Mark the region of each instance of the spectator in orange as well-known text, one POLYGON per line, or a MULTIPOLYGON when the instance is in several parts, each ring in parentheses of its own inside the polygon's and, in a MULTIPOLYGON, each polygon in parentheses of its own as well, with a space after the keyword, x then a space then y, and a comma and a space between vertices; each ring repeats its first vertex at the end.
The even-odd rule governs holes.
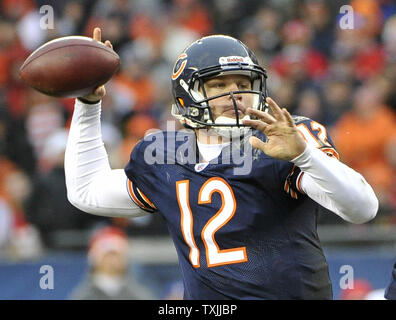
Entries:
POLYGON ((396 135, 396 115, 384 104, 378 88, 372 84, 360 87, 356 92, 354 96, 353 109, 342 116, 333 128, 332 136, 343 161, 361 173, 373 187, 381 201, 394 182, 392 173, 393 169, 386 156, 386 146, 392 137, 396 135))
POLYGON ((148 130, 157 128, 158 125, 155 119, 149 115, 143 114, 137 114, 128 119, 125 125, 124 132, 124 138, 120 145, 119 150, 119 154, 120 162, 124 165, 128 163, 131 151, 131 149, 144 137, 148 130))
MULTIPOLYGON (((145 14, 141 13, 132 17, 128 29, 128 34, 131 40, 141 39, 145 39, 150 41, 153 46, 157 47, 161 45, 162 40, 162 36, 161 27, 157 24, 159 24, 158 20, 154 20, 154 19, 145 14)), ((163 19, 161 16, 159 19, 163 19)))
POLYGON ((14 117, 22 118, 25 111, 27 96, 26 89, 26 85, 23 84, 18 74, 21 65, 28 55, 28 51, 23 46, 18 36, 16 25, 9 22, 0 20, 0 92, 4 89, 4 101, 7 105, 7 108, 14 117))
POLYGON ((354 10, 356 19, 357 20, 359 33, 364 36, 375 37, 380 33, 383 21, 382 20, 383 18, 380 6, 379 1, 371 0, 352 0, 350 4, 354 10))
POLYGON ((129 61, 125 61, 125 64, 119 75, 117 75, 113 81, 115 81, 123 85, 131 91, 135 98, 135 104, 132 109, 135 111, 151 110, 154 99, 154 86, 150 78, 149 73, 149 67, 150 61, 143 60, 136 56, 134 57, 130 57, 129 61))
POLYGON ((174 21, 182 27, 186 28, 197 33, 198 35, 203 36, 207 35, 211 32, 212 28, 212 23, 211 19, 207 10, 199 0, 173 0, 173 17, 174 21))
POLYGON ((3 0, 0 4, 0 11, 4 14, 9 18, 14 19, 19 19, 32 10, 36 8, 35 1, 33 0, 3 0))

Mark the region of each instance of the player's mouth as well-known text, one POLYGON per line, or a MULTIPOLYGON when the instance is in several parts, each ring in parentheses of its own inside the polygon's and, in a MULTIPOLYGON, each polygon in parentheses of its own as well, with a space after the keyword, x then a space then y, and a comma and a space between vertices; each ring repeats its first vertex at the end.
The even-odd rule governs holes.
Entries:
MULTIPOLYGON (((226 107, 221 114, 223 116, 229 117, 232 118, 236 118, 236 114, 234 106, 228 106, 230 107, 226 107)), ((238 104, 237 107, 238 117, 241 118, 245 116, 246 114, 246 108, 238 104)))

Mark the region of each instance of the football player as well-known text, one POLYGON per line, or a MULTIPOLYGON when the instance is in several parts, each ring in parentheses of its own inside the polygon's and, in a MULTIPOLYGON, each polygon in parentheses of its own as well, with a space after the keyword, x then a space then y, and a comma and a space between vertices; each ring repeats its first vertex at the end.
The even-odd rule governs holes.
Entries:
MULTIPOLYGON (((361 175, 341 162, 335 147, 324 126, 311 119, 291 115, 267 95, 266 83, 267 75, 250 49, 237 39, 222 34, 202 38, 189 45, 177 58, 171 77, 174 102, 171 113, 188 128, 181 133, 158 131, 145 137, 135 146, 125 169, 111 170, 101 136, 100 126, 101 100, 105 93, 103 85, 90 95, 76 99, 65 158, 66 183, 70 202, 82 210, 97 215, 132 217, 147 214, 160 214, 165 219, 176 249, 183 277, 185 299, 332 299, 332 290, 327 263, 317 233, 318 207, 323 206, 351 223, 364 223, 374 218, 378 208, 378 201, 371 187, 361 175)), ((100 29, 95 29, 94 38, 100 41, 100 29)))

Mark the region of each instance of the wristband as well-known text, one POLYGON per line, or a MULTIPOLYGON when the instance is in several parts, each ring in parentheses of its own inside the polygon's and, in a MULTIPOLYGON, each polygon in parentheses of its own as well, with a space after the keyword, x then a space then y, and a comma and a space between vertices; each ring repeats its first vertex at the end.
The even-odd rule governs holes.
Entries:
POLYGON ((94 101, 90 101, 80 97, 76 98, 81 101, 81 102, 85 104, 89 104, 93 105, 99 103, 100 101, 101 100, 94 101))

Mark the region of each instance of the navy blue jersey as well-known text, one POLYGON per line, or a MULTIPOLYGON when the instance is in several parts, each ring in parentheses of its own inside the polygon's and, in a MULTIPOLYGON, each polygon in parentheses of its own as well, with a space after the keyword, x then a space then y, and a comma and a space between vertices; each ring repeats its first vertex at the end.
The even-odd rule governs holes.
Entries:
MULTIPOLYGON (((332 299, 332 291, 327 262, 321 248, 317 233, 318 204, 302 193, 299 184, 302 173, 293 163, 274 159, 259 150, 251 148, 247 137, 224 148, 219 157, 207 163, 201 163, 197 149, 195 133, 191 131, 185 132, 166 132, 160 131, 146 137, 135 146, 125 170, 128 179, 128 189, 133 200, 145 210, 163 215, 175 245, 183 275, 185 299, 332 299)), ((307 118, 295 117, 296 124, 306 140, 331 155, 336 155, 336 151, 323 126, 307 118)), ((265 139, 265 135, 254 130, 253 134, 265 139)))

